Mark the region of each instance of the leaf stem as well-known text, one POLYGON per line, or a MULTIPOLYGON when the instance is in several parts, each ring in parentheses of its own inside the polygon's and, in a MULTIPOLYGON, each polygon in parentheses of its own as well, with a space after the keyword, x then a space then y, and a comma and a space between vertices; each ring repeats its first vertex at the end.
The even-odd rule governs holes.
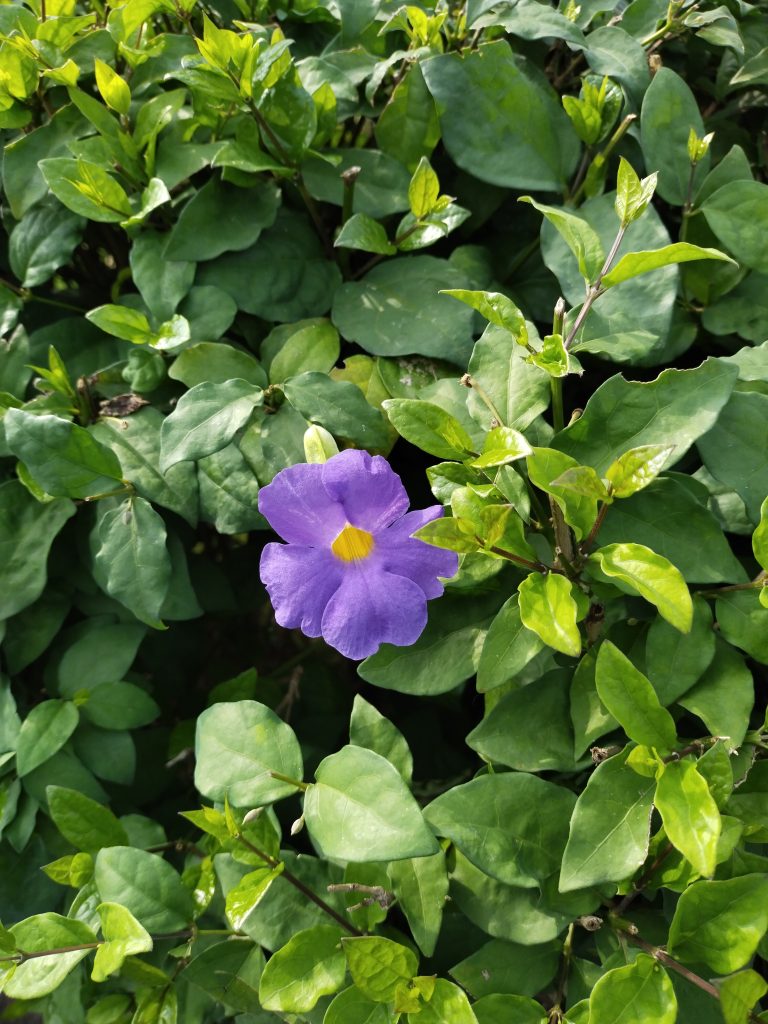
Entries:
MULTIPOLYGON (((357 936, 363 936, 362 932, 349 922, 324 900, 315 893, 290 871, 284 867, 281 876, 350 934, 357 936)), ((239 842, 273 868, 277 867, 281 862, 257 847, 241 834, 236 837, 239 842)))
POLYGON ((608 272, 615 258, 626 231, 626 226, 622 225, 619 229, 610 250, 600 271, 588 290, 587 295, 572 327, 564 341, 564 348, 567 350, 574 340, 582 326, 593 304, 603 293, 601 286, 602 279, 608 272))
POLYGON ((493 418, 499 426, 505 426, 504 420, 488 394, 476 381, 468 372, 461 377, 460 383, 464 386, 477 392, 479 397, 491 414, 493 418))
POLYGON ((608 502, 602 502, 598 511, 594 522, 586 539, 581 544, 579 550, 581 554, 585 554, 593 544, 606 516, 610 503, 608 502))
POLYGON ((306 791, 309 787, 307 783, 295 779, 280 772, 271 770, 267 774, 274 779, 282 781, 293 786, 302 791, 306 791))

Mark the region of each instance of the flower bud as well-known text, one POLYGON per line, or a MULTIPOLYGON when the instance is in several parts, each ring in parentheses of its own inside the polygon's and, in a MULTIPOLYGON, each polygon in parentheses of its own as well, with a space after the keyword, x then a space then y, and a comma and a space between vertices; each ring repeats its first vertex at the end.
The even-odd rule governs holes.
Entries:
POLYGON ((304 433, 303 441, 306 460, 310 463, 324 463, 333 456, 340 452, 332 435, 323 427, 313 424, 304 433))

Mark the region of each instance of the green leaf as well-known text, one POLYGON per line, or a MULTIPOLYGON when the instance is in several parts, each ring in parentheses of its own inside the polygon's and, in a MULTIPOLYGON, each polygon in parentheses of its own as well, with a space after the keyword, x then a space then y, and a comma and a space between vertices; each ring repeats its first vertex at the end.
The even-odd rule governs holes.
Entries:
MULTIPOLYGON (((342 174, 355 165, 361 168, 354 190, 353 213, 363 213, 374 219, 380 219, 395 213, 402 213, 408 209, 408 198, 407 194, 410 176, 401 162, 393 157, 372 148, 351 147, 338 149, 331 148, 323 151, 323 159, 316 155, 304 161, 301 168, 302 176, 313 198, 342 207, 344 200, 344 188, 342 174)), ((357 91, 354 86, 354 104, 358 104, 357 91)))
POLYGON ((541 412, 547 408, 550 400, 550 382, 546 372, 525 361, 525 351, 507 330, 491 324, 474 346, 468 368, 471 379, 480 386, 498 414, 492 414, 476 389, 470 389, 467 398, 467 407, 474 420, 487 431, 498 425, 491 420, 500 419, 502 424, 522 430, 529 426, 541 412))
POLYGON ((87 699, 79 707, 84 718, 101 728, 116 730, 139 728, 152 722, 159 716, 160 710, 156 702, 140 686, 127 682, 104 682, 88 692, 87 699))
POLYGON ((373 1002, 357 988, 353 986, 338 994, 328 1007, 323 1020, 323 1024, 391 1024, 392 1018, 385 1004, 373 1002))
POLYGON ((456 985, 439 977, 435 983, 433 994, 429 1000, 422 1003, 418 1011, 407 1014, 409 1024, 414 1024, 417 1020, 424 1024, 441 1024, 445 1021, 449 1021, 453 1024, 478 1024, 477 1020, 465 992, 456 985))
POLYGON ((572 491, 582 496, 598 501, 604 501, 610 498, 608 488, 592 467, 576 465, 568 469, 551 481, 552 486, 572 491))
POLYGON ((718 974, 728 974, 745 966, 753 955, 768 926, 768 877, 763 874, 747 874, 740 877, 722 881, 699 881, 688 887, 682 894, 677 904, 669 933, 668 950, 671 955, 684 963, 705 964, 718 974))
POLYGON ((627 227, 631 223, 641 217, 651 200, 656 189, 658 173, 656 172, 641 180, 627 160, 621 157, 617 174, 617 184, 615 204, 616 213, 623 227, 627 227))
POLYGON ((171 582, 172 566, 170 555, 166 546, 166 529, 162 518, 145 499, 135 496, 125 500, 118 508, 107 511, 98 519, 91 536, 92 566, 94 577, 104 592, 124 605, 140 620, 154 626, 158 625, 171 582))
POLYGON ((464 289, 442 289, 440 293, 450 296, 478 311, 481 315, 491 323, 511 333, 519 345, 525 345, 528 338, 526 323, 523 314, 511 299, 501 293, 484 291, 472 291, 464 289))
POLYGON ((482 722, 467 737, 467 744, 487 760, 507 765, 519 771, 572 771, 574 767, 573 746, 574 742, 569 713, 569 674, 560 670, 545 673, 532 687, 526 686, 507 694, 493 706, 482 722))
POLYGON ((78 725, 79 715, 77 708, 71 701, 57 700, 47 700, 35 706, 22 723, 16 744, 16 769, 19 777, 23 777, 50 759, 67 741, 78 725))
POLYGON ((645 664, 646 672, 662 704, 667 706, 688 692, 710 665, 715 653, 715 638, 710 607, 703 598, 694 598, 692 627, 689 633, 683 635, 659 616, 654 619, 648 631, 645 650, 645 664))
POLYGON ((252 807, 272 802, 295 792, 295 786, 269 776, 271 770, 301 781, 303 770, 301 752, 293 730, 269 708, 254 701, 236 701, 216 704, 205 711, 197 718, 195 785, 201 794, 213 800, 222 801, 226 797, 235 807, 252 807))
POLYGON ((533 450, 523 434, 518 431, 508 427, 499 426, 491 430, 486 436, 481 455, 469 463, 476 468, 484 468, 509 464, 531 454, 533 450))
MULTIPOLYGON (((514 1000, 520 999, 520 1005, 529 1002, 524 997, 538 993, 554 978, 557 968, 559 943, 555 942, 525 946, 498 940, 492 940, 450 969, 451 976, 468 991, 471 996, 479 1000, 474 1006, 478 1019, 484 1024, 486 1019, 478 1010, 479 1005, 492 1006, 495 998, 499 999, 499 1009, 506 1005, 511 1014, 514 1007, 514 1000), (491 993, 521 993, 507 1003, 508 995, 495 997, 491 993)), ((523 1018, 512 1015, 510 1019, 515 1024, 534 1024, 523 1018)), ((502 1017, 497 1021, 495 1017, 490 1017, 491 1024, 504 1024, 507 1018, 502 1017)), ((541 1004, 537 1004, 540 1017, 535 1019, 535 1024, 539 1024, 542 1010, 541 1004)))
MULTIPOLYGON (((689 133, 692 127, 700 138, 704 135, 703 123, 695 97, 686 82, 670 68, 662 67, 654 75, 643 99, 640 123, 641 144, 646 167, 659 172, 657 194, 667 202, 681 207, 687 200, 691 167, 687 151, 689 133)), ((697 166, 691 186, 692 195, 708 171, 709 159, 705 157, 697 166)))
POLYGON ((268 960, 261 977, 259 988, 259 998, 264 1009, 281 1012, 303 1013, 312 1009, 321 997, 338 991, 343 985, 346 969, 345 955, 340 946, 341 932, 337 927, 322 925, 298 933, 268 960))
POLYGON ((468 783, 457 786, 433 800, 425 809, 424 816, 436 833, 451 840, 469 860, 485 873, 508 884, 529 888, 535 887, 558 869, 567 838, 567 825, 576 799, 568 790, 522 772, 481 776, 468 783))
POLYGON ((48 202, 37 205, 28 212, 9 234, 9 259, 14 274, 26 289, 45 283, 59 267, 69 262, 73 251, 81 241, 84 224, 82 219, 58 203, 48 202))
POLYGON ((444 908, 448 899, 448 878, 445 855, 442 850, 432 856, 393 861, 388 866, 388 874, 394 893, 410 927, 414 940, 425 956, 431 956, 435 949, 441 929, 444 908))
POLYGON ((127 82, 121 77, 107 64, 97 58, 94 63, 94 68, 97 87, 102 97, 109 108, 122 115, 127 115, 129 111, 131 102, 131 93, 127 82))
POLYGON ((133 282, 138 289, 150 313, 160 322, 169 320, 176 311, 180 301, 191 292, 196 267, 191 262, 166 260, 163 254, 167 239, 167 235, 158 231, 143 230, 133 243, 130 253, 130 264, 133 282))
POLYGON ((125 306, 109 304, 97 307, 86 314, 86 318, 106 333, 130 342, 134 344, 145 344, 151 342, 154 337, 146 315, 138 310, 125 306))
POLYGON ((207 382, 197 385, 181 397, 174 410, 164 421, 161 432, 161 471, 165 473, 179 462, 196 460, 219 451, 231 442, 237 431, 247 423, 255 407, 263 402, 263 390, 241 379, 234 379, 220 384, 207 382))
POLYGON ((9 409, 4 418, 5 435, 9 448, 26 466, 37 484, 47 493, 54 496, 80 498, 115 489, 123 478, 119 461, 112 451, 97 441, 86 429, 54 415, 34 415, 19 409, 9 409))
POLYGON ((57 199, 76 214, 98 222, 116 223, 131 217, 133 213, 128 196, 122 187, 98 164, 82 159, 56 157, 40 161, 39 167, 48 186, 57 199))
POLYGON ((572 657, 578 657, 581 652, 582 642, 577 624, 578 608, 573 596, 572 585, 566 577, 552 573, 545 574, 533 572, 519 585, 519 611, 523 625, 539 636, 543 642, 554 649, 572 657))
POLYGON ((687 582, 744 582, 747 577, 740 562, 736 559, 720 524, 712 513, 680 478, 659 477, 640 492, 613 504, 600 530, 599 539, 603 544, 618 542, 634 542, 645 546, 673 562, 681 571, 687 582))
POLYGON ((589 1024, 644 1024, 652 1020, 657 1024, 675 1024, 678 1010, 677 1001, 672 984, 667 974, 653 957, 641 953, 632 964, 610 970, 598 980, 590 996, 589 1005, 589 1024))
POLYGON ((413 171, 422 155, 429 157, 440 138, 440 132, 435 104, 427 88, 419 61, 414 61, 394 90, 375 127, 376 140, 381 149, 413 171))
POLYGON ((477 671, 477 687, 479 692, 485 693, 513 680, 543 648, 543 644, 539 636, 524 625, 521 617, 517 595, 513 595, 502 607, 494 619, 485 639, 477 671))
POLYGON ((651 382, 627 382, 620 374, 612 377, 598 388, 590 398, 581 417, 559 434, 554 442, 556 447, 583 463, 591 465, 601 474, 630 447, 653 444, 669 445, 674 440, 674 461, 683 457, 693 442, 712 427, 731 394, 739 371, 715 359, 707 359, 701 366, 689 370, 665 369, 651 382))
POLYGON ((236 444, 232 443, 221 450, 198 461, 197 466, 200 503, 200 517, 203 521, 212 523, 220 534, 234 534, 265 528, 265 521, 258 511, 258 500, 259 484, 253 470, 236 444))
POLYGON ((325 373, 311 371, 291 378, 282 385, 288 402, 307 420, 325 427, 336 437, 345 438, 361 447, 386 450, 391 443, 385 419, 381 412, 367 401, 361 389, 352 382, 332 379, 325 373))
POLYGON ((430 256, 400 256, 380 264, 371 270, 359 281, 345 283, 338 288, 333 298, 332 319, 344 338, 357 343, 367 352, 376 355, 397 356, 415 353, 451 361, 459 365, 465 364, 472 347, 474 314, 438 292, 446 287, 460 289, 471 283, 467 274, 447 261, 430 256))
POLYGON ((350 724, 350 743, 371 750, 385 758, 397 769, 407 784, 411 781, 413 761, 408 744, 399 729, 358 693, 354 698, 350 724))
POLYGON ((576 165, 579 148, 578 140, 554 92, 544 78, 531 64, 513 52, 506 41, 499 40, 465 53, 446 53, 426 59, 421 66, 427 85, 435 100, 446 150, 458 167, 483 181, 508 188, 561 191, 576 165))
POLYGON ((695 685, 678 698, 678 703, 697 716, 704 722, 711 735, 728 737, 728 745, 731 750, 741 746, 749 726, 749 721, 754 702, 754 686, 752 674, 740 654, 726 643, 716 641, 713 658, 706 670, 695 685))
POLYGON ((705 781, 692 761, 684 760, 663 765, 658 780, 654 803, 661 816, 668 839, 690 862, 699 874, 710 877, 714 874, 721 827, 720 813, 705 781))
POLYGON ((159 855, 128 846, 113 846, 101 850, 95 860, 95 883, 102 901, 122 905, 150 932, 174 931, 188 926, 193 915, 193 901, 190 893, 173 867, 159 855))
POLYGON ((125 418, 103 418, 93 427, 94 436, 113 450, 118 457, 124 474, 141 496, 149 501, 178 513, 192 525, 196 525, 198 514, 198 491, 195 467, 187 463, 178 464, 164 474, 160 472, 160 442, 161 428, 165 417, 154 407, 145 407, 125 418))
POLYGON ((411 212, 415 218, 423 218, 433 211, 438 200, 440 192, 439 181, 426 156, 422 156, 414 172, 409 185, 408 192, 409 204, 411 212))
POLYGON ((425 823, 420 810, 397 770, 384 758, 370 750, 351 745, 322 760, 315 773, 316 783, 307 789, 304 799, 304 814, 306 825, 316 847, 325 857, 362 863, 373 861, 405 859, 431 855, 437 851, 437 844, 425 823))
POLYGON ((462 425, 455 418, 438 406, 426 401, 413 399, 397 398, 384 401, 383 406, 390 421, 401 436, 428 453, 444 459, 462 459, 474 449, 472 440, 462 425))
MULTIPOLYGON (((479 1024, 545 1024, 547 1018, 542 1015, 543 1009, 540 1003, 522 996, 499 993, 494 993, 485 996, 473 1004, 472 1009, 479 1024)), ((570 1016, 563 1019, 570 1020, 570 1016)))
MULTIPOLYGON (((51 546, 65 524, 76 512, 74 504, 66 499, 43 504, 37 501, 18 480, 9 480, 0 485, 0 617, 10 618, 40 599, 45 587, 47 576, 47 560, 51 546)), ((4 648, 6 656, 10 658, 9 644, 13 644, 13 637, 7 636, 4 648)))
POLYGON ((765 629, 765 608, 764 601, 765 587, 758 590, 748 590, 722 594, 716 601, 716 617, 722 636, 730 643, 740 648, 757 661, 763 663, 768 663, 768 636, 765 629))
MULTIPOLYGON (((533 889, 525 889, 505 885, 485 875, 475 867, 458 851, 454 851, 455 865, 451 874, 451 895, 457 907, 470 921, 489 935, 525 945, 534 945, 550 941, 567 927, 572 915, 549 909, 542 901, 541 893, 533 889)), ((593 908, 594 904, 591 900, 581 902, 582 909, 593 908)))
POLYGON ((592 227, 582 218, 565 210, 539 203, 529 196, 522 196, 519 201, 528 203, 545 216, 562 237, 576 258, 580 274, 588 282, 595 281, 605 261, 605 255, 599 237, 592 227))
POLYGON ((410 982, 418 970, 418 960, 412 951, 401 944, 380 936, 365 936, 357 938, 342 938, 342 945, 350 974, 355 985, 367 998, 377 1003, 389 1003, 394 1001, 398 988, 410 982))
POLYGON ((752 548, 755 558, 763 569, 768 570, 768 496, 760 507, 760 520, 752 536, 752 548))
POLYGON ((184 969, 185 980, 200 988, 214 999, 241 1013, 259 1013, 261 1006, 258 997, 258 985, 264 965, 264 956, 260 948, 251 942, 239 938, 215 943, 196 956, 184 969))
POLYGON ((698 441, 699 452, 707 469, 718 481, 736 492, 742 499, 753 524, 759 524, 762 504, 768 491, 768 469, 761 455, 768 440, 768 395, 755 392, 739 392, 733 394, 712 429, 698 441))
POLYGON ((709 226, 719 240, 741 264, 764 273, 768 271, 768 259, 759 239, 768 220, 768 186, 760 182, 741 180, 726 183, 703 202, 701 210, 709 226))
POLYGON ((413 536, 431 545, 462 553, 470 553, 479 551, 481 547, 480 542, 475 533, 475 528, 470 518, 458 517, 444 517, 431 521, 416 531, 413 536))
POLYGON ((166 238, 164 260, 197 262, 211 260, 228 251, 241 251, 249 248, 257 242, 263 230, 274 225, 280 200, 279 190, 273 182, 262 182, 247 191, 247 216, 243 216, 243 190, 214 176, 196 192, 182 210, 173 229, 166 238))
POLYGON ((49 813, 55 825, 64 838, 79 850, 95 854, 103 847, 128 845, 127 833, 115 816, 108 808, 77 791, 56 785, 49 785, 46 790, 49 813))
POLYGON ((117 903, 102 902, 97 908, 100 919, 104 941, 97 949, 91 975, 93 981, 98 982, 105 981, 109 975, 116 973, 121 969, 126 957, 140 953, 152 951, 153 941, 150 935, 125 907, 117 903))
POLYGON ((272 868, 262 863, 255 870, 248 873, 226 894, 225 912, 227 919, 233 928, 239 931, 245 927, 251 914, 266 895, 274 880, 280 876, 284 870, 284 864, 280 863, 272 868))
POLYGON ((716 249, 703 247, 684 242, 676 242, 656 250, 626 253, 601 280, 602 286, 607 289, 630 279, 666 266, 698 260, 718 260, 736 264, 730 257, 716 249))
POLYGON ((748 969, 723 979, 719 982, 720 1004, 725 1024, 741 1024, 750 1019, 751 1011, 768 990, 768 983, 756 971, 748 969))
POLYGON ((579 662, 573 677, 570 692, 570 710, 574 733, 574 755, 579 758, 595 740, 616 728, 619 723, 608 713, 598 695, 596 685, 596 664, 600 646, 593 644, 579 662))
POLYGON ((317 233, 308 217, 295 210, 280 209, 274 224, 263 231, 255 245, 239 252, 226 253, 197 267, 196 285, 216 287, 231 296, 241 310, 270 321, 289 322, 305 317, 321 316, 327 312, 341 279, 338 266, 325 258, 317 233))
POLYGON ((398 249, 388 240, 387 233, 383 226, 377 221, 363 213, 355 213, 343 225, 334 242, 335 247, 353 249, 383 255, 394 255, 398 249))
POLYGON ((279 383, 289 378, 310 371, 329 372, 338 361, 340 349, 339 334, 331 322, 324 318, 316 318, 292 324, 280 325, 272 330, 261 345, 261 355, 268 365, 270 383, 279 383))
POLYGON ((564 487, 556 482, 568 471, 579 467, 576 460, 552 448, 534 447, 532 456, 527 459, 528 474, 531 483, 553 497, 561 509, 567 523, 574 529, 577 539, 584 539, 589 533, 594 523, 597 513, 597 500, 593 495, 587 496, 572 489, 567 482, 564 487))
POLYGON ((623 882, 632 876, 645 860, 648 852, 650 823, 655 781, 639 775, 625 764, 628 750, 599 764, 578 798, 571 821, 569 838, 564 854, 559 885, 561 893, 607 882, 623 882))
POLYGON ((606 469, 606 479, 611 486, 613 496, 617 498, 626 498, 649 485, 660 473, 674 449, 674 445, 645 445, 627 450, 606 469))
POLYGON ((679 631, 686 633, 691 629, 693 613, 692 599, 681 573, 671 562, 642 545, 618 543, 601 548, 589 557, 588 564, 613 581, 625 592, 637 593, 656 606, 663 617, 679 631))
MULTIPOLYGON (((55 913, 43 913, 21 921, 9 928, 18 948, 30 953, 96 943, 96 934, 81 921, 67 918, 55 913)), ((89 948, 31 959, 19 965, 3 986, 4 993, 9 999, 31 1000, 47 995, 56 989, 79 962, 91 952, 89 948)))
POLYGON ((609 712, 619 723, 629 738, 639 744, 669 752, 677 745, 677 730, 671 715, 662 707, 650 682, 614 644, 606 640, 601 644, 596 664, 596 686, 600 699, 609 712))

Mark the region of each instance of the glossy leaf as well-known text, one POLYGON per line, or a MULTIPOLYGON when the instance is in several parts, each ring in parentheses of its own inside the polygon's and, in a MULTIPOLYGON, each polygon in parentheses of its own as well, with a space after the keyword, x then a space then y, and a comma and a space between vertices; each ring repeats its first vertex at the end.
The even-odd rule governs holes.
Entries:
POLYGON ((345 954, 340 945, 341 931, 336 927, 322 925, 297 934, 268 960, 259 984, 259 998, 264 1009, 285 1012, 305 1012, 311 1010, 322 996, 336 992, 343 984, 346 968, 345 954))
POLYGON ((531 573, 519 587, 519 608, 521 621, 528 629, 537 634, 544 643, 565 654, 576 657, 580 654, 582 643, 577 623, 578 609, 572 593, 572 585, 566 577, 552 573, 531 573))
POLYGON ((614 544, 598 549, 588 561, 601 573, 617 583, 621 589, 639 594, 657 607, 661 615, 677 629, 686 634, 691 628, 693 612, 692 599, 681 573, 671 562, 642 545, 636 544, 614 544))
POLYGON ((697 872, 706 877, 711 877, 715 870, 718 840, 721 832, 720 814, 706 782, 691 761, 685 760, 664 765, 659 777, 654 802, 661 815, 667 837, 691 863, 697 872))
POLYGON ((316 783, 305 792, 304 815, 307 826, 316 846, 326 857, 361 862, 406 859, 433 854, 437 851, 437 845, 423 819, 421 812, 396 769, 384 758, 369 749, 353 746, 348 746, 321 761, 316 772, 316 783))
POLYGON ((626 752, 608 759, 598 766, 577 801, 571 821, 569 839, 564 853, 560 879, 560 892, 566 892, 610 881, 619 882, 629 878, 644 862, 648 849, 650 823, 655 781, 639 775, 626 765, 626 752))
POLYGON ((623 728, 629 738, 640 744, 669 752, 677 743, 677 731, 671 715, 662 707, 654 690, 649 681, 615 645, 606 640, 601 645, 597 659, 595 676, 597 691, 604 706, 623 728))

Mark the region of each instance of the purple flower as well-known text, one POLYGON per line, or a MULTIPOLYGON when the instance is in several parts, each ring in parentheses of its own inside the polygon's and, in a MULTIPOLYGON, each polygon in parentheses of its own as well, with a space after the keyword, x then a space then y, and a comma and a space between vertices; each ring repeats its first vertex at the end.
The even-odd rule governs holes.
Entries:
POLYGON ((426 601, 444 593, 439 577, 451 578, 458 569, 458 555, 413 538, 414 531, 443 514, 440 506, 407 513, 409 500, 401 481, 384 458, 358 450, 344 450, 323 464, 298 464, 282 470, 259 494, 259 510, 287 544, 267 543, 261 557, 260 574, 270 596, 279 625, 299 629, 307 636, 320 637, 350 659, 360 659, 375 653, 383 642, 404 646, 414 643, 427 623, 426 601))

